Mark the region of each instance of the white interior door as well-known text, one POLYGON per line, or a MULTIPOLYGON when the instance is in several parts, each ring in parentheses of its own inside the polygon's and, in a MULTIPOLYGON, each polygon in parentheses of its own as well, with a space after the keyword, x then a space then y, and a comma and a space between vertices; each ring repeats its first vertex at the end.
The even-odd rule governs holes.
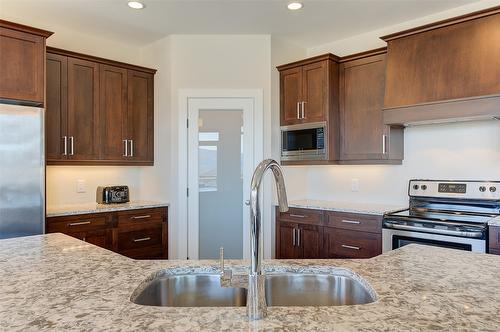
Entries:
POLYGON ((254 100, 250 98, 190 98, 188 102, 188 193, 188 258, 193 259, 216 259, 219 255, 219 247, 224 246, 226 258, 242 259, 249 250, 249 210, 245 203, 249 198, 250 181, 255 163, 254 150, 254 100))

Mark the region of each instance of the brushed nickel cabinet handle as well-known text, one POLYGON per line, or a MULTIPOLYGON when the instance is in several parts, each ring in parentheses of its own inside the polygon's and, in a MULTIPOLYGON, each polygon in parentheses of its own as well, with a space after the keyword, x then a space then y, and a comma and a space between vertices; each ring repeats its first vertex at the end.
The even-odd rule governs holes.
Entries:
POLYGON ((152 240, 151 239, 150 237, 143 237, 145 238, 134 239, 133 242, 140 242, 152 240))
POLYGON ((68 154, 68 138, 67 136, 63 136, 64 146, 64 153, 63 151, 62 155, 67 156, 68 154))
POLYGON ((149 218, 152 216, 150 215, 143 215, 139 216, 133 216, 129 218, 131 219, 144 219, 149 218))
POLYGON ((305 215, 291 214, 290 213, 290 217, 299 218, 306 218, 306 217, 305 215))
POLYGON ((130 146, 130 157, 133 157, 134 155, 134 144, 133 140, 129 140, 130 146))
POLYGON ((348 220, 341 220, 342 223, 353 224, 358 224, 362 223, 360 221, 348 220))
POLYGON ((301 111, 300 113, 300 111, 301 103, 299 102, 297 102, 297 119, 301 119, 300 116, 301 111))
POLYGON ((69 223, 68 226, 75 226, 86 225, 91 224, 91 221, 81 221, 83 222, 79 222, 69 223))
POLYGON ((123 156, 126 157, 128 156, 128 145, 127 141, 128 142, 127 140, 123 140, 124 146, 124 152, 123 156))
POLYGON ((382 135, 382 152, 384 155, 387 154, 387 135, 383 134, 385 135, 382 135))
POLYGON ((301 243, 301 229, 297 229, 297 247, 300 247, 301 243))
POLYGON ((360 250, 360 247, 347 245, 342 245, 340 246, 347 249, 360 250))
POLYGON ((69 137, 70 141, 70 151, 71 151, 69 155, 72 156, 74 155, 74 137, 72 136, 69 137))
POLYGON ((306 118, 305 111, 305 104, 308 102, 302 101, 302 119, 305 119, 306 118))
POLYGON ((296 230, 297 229, 293 228, 292 237, 292 244, 295 248, 296 244, 296 230))

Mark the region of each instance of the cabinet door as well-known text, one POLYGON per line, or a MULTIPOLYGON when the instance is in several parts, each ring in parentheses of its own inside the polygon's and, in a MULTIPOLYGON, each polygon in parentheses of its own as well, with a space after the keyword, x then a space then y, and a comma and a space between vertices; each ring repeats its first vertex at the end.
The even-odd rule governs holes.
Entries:
POLYGON ((43 104, 44 100, 45 42, 44 37, 2 27, 0 28, 0 98, 28 101, 43 104))
POLYGON ((381 54, 348 62, 341 64, 340 81, 340 105, 341 127, 341 160, 376 160, 387 159, 388 152, 386 127, 383 123, 383 113, 385 74, 385 54, 381 54))
POLYGON ((129 159, 140 162, 146 162, 152 164, 154 160, 154 151, 153 104, 153 98, 154 94, 153 89, 153 75, 143 72, 128 70, 128 126, 129 152, 129 159))
POLYGON ((67 69, 68 61, 67 57, 56 54, 47 53, 46 68, 46 131, 46 151, 47 161, 59 160, 66 159, 68 154, 67 116, 68 105, 67 102, 67 69))
POLYGON ((67 235, 77 238, 81 240, 100 247, 108 249, 111 249, 111 243, 110 238, 108 234, 108 231, 104 230, 95 230, 97 231, 93 231, 74 233, 68 233, 67 235))
POLYGON ((298 232, 297 243, 300 248, 300 258, 307 259, 317 259, 322 258, 322 249, 323 231, 323 227, 319 226, 311 225, 304 225, 298 225, 298 232))
POLYGON ((99 65, 96 63, 74 58, 68 58, 68 116, 69 158, 75 160, 94 160, 98 159, 98 152, 99 140, 98 136, 99 106, 99 65))
POLYGON ((285 222, 278 222, 277 237, 277 249, 276 247, 277 254, 277 258, 282 259, 292 259, 301 258, 299 247, 297 245, 297 224, 293 223, 285 222))
POLYGON ((301 117, 300 105, 299 104, 302 100, 302 67, 291 68, 280 72, 280 100, 281 108, 280 112, 281 116, 281 125, 290 125, 300 123, 302 122, 301 117))
POLYGON ((125 147, 127 136, 127 70, 122 68, 100 64, 100 101, 99 116, 100 130, 100 160, 122 160, 127 158, 125 154, 128 148, 125 147))
POLYGON ((327 61, 322 61, 320 62, 314 63, 303 66, 303 71, 302 100, 304 103, 303 118, 304 116, 303 122, 311 122, 326 121, 328 108, 328 98, 329 100, 328 91, 328 68, 327 61))

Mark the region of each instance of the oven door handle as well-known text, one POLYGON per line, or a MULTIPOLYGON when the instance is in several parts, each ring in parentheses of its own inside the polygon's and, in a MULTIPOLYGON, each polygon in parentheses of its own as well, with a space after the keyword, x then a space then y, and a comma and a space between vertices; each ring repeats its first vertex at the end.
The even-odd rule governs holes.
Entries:
POLYGON ((386 228, 402 230, 415 231, 427 233, 440 234, 453 236, 457 236, 471 238, 483 238, 483 232, 479 231, 471 231, 465 232, 448 230, 440 229, 432 229, 432 233, 426 228, 419 227, 406 225, 387 220, 384 220, 383 225, 386 228))

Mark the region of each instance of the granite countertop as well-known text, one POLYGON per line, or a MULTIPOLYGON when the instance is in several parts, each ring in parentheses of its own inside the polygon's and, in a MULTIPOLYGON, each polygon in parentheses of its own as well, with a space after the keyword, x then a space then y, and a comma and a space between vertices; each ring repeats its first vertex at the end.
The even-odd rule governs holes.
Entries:
POLYGON ((389 212, 400 210, 408 208, 408 206, 404 206, 380 204, 354 202, 343 202, 323 200, 316 200, 304 199, 302 200, 294 200, 289 202, 289 207, 301 208, 325 210, 331 211, 342 212, 366 214, 377 215, 382 215, 389 212))
POLYGON ((144 201, 131 201, 127 203, 108 204, 88 203, 72 204, 48 206, 46 213, 47 217, 51 217, 73 215, 92 213, 111 212, 115 211, 139 209, 145 208, 149 208, 162 207, 169 206, 169 203, 165 202, 151 201, 144 201))
MULTIPOLYGON (((267 319, 254 322, 247 321, 244 307, 232 308, 184 308, 140 306, 129 301, 131 294, 140 283, 154 272, 164 268, 202 268, 213 271, 218 266, 216 261, 136 261, 61 234, 50 234, 0 241, 0 285, 2 293, 0 300, 0 330, 39 331, 43 329, 92 331, 96 330, 215 331, 251 331, 270 330, 302 331, 306 330, 329 331, 404 331, 452 330, 497 331, 500 324, 500 256, 467 252, 427 246, 410 245, 368 260, 324 260, 266 261, 264 267, 292 265, 298 268, 348 268, 362 276, 378 294, 378 302, 364 305, 328 307, 269 307, 267 319)), ((243 265, 243 261, 227 261, 229 266, 243 265)))

